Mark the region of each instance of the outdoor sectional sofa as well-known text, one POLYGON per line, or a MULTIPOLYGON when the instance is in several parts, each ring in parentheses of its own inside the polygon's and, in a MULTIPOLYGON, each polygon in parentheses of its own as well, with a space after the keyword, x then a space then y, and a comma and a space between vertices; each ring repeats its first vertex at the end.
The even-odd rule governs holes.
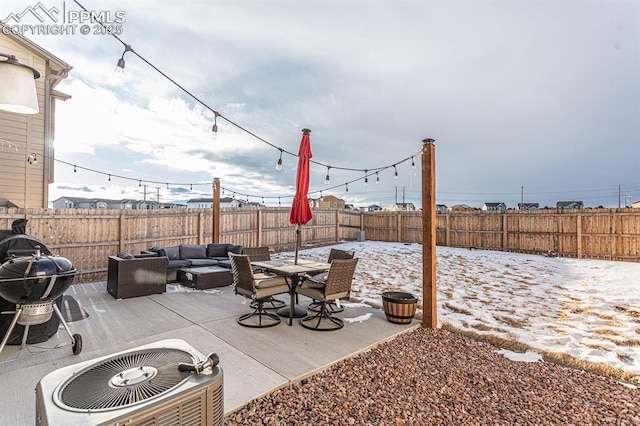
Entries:
POLYGON ((208 245, 190 244, 182 244, 175 246, 170 246, 161 248, 157 247, 153 247, 146 251, 146 253, 155 253, 160 257, 167 257, 168 261, 166 278, 168 283, 178 282, 178 270, 182 268, 208 266, 218 266, 231 268, 228 252, 238 254, 242 253, 243 246, 224 243, 213 243, 208 245))

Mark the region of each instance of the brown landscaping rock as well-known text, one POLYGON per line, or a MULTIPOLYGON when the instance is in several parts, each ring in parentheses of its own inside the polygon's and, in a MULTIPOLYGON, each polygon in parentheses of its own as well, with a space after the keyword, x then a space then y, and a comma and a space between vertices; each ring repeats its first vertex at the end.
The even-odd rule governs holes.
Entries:
POLYGON ((340 362, 320 373, 254 401, 226 418, 226 425, 408 425, 436 424, 511 425, 565 425, 640 425, 640 389, 632 389, 610 378, 548 362, 514 362, 496 353, 495 347, 446 330, 417 329, 377 346, 368 352, 340 362))

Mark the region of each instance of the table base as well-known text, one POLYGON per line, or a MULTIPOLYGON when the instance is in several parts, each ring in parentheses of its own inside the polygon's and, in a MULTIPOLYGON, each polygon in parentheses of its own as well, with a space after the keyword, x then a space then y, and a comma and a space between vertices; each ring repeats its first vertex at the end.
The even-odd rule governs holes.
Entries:
MULTIPOLYGON (((307 314, 307 310, 301 307, 296 306, 295 308, 294 306, 293 317, 296 318, 301 318, 306 316, 307 314)), ((277 312, 279 316, 289 318, 290 314, 290 310, 289 306, 287 306, 277 310, 277 312)))

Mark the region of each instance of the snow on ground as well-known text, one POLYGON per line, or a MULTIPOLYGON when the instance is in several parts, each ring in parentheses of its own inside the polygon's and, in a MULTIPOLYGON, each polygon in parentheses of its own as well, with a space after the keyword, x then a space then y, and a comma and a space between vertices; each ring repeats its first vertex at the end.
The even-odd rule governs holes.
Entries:
MULTIPOLYGON (((437 247, 437 282, 438 324, 449 323, 457 328, 481 334, 487 334, 524 343, 536 349, 568 354, 586 361, 602 363, 640 376, 640 263, 546 257, 542 256, 459 248, 437 247)), ((359 260, 352 288, 352 301, 362 302, 382 308, 382 292, 393 290, 409 292, 419 297, 418 312, 422 307, 422 245, 367 241, 342 243, 331 247, 355 251, 359 260)), ((326 260, 330 247, 301 250, 300 257, 313 260, 326 260)), ((279 253, 273 258, 290 257, 293 253, 279 253)))

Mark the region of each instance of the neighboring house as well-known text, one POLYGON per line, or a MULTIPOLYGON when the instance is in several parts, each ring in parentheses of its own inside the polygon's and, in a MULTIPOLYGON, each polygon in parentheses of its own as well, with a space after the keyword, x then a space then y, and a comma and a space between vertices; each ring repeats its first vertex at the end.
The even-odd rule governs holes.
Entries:
POLYGON ((640 208, 640 201, 635 201, 637 202, 633 202, 631 205, 632 208, 640 208))
POLYGON ((475 211, 476 209, 472 207, 465 204, 458 204, 460 205, 455 205, 451 207, 451 211, 475 211))
POLYGON ((582 201, 558 201, 556 204, 556 208, 559 210, 570 209, 583 209, 584 206, 582 201))
MULTIPOLYGON (((188 208, 212 208, 212 204, 213 202, 212 198, 194 198, 196 199, 191 199, 186 202, 187 209, 188 208)), ((221 205, 222 203, 222 198, 221 200, 221 205)))
POLYGON ((345 209, 345 201, 336 197, 332 195, 327 196, 316 199, 309 199, 312 208, 324 208, 345 209))
POLYGON ((391 208, 391 210, 396 211, 412 211, 416 210, 414 204, 412 203, 394 203, 394 204, 391 208))
POLYGON ((56 100, 66 100, 71 97, 54 89, 67 76, 72 67, 63 61, 24 37, 16 34, 4 34, 5 26, 0 22, 0 52, 16 56, 21 63, 34 67, 40 72, 41 76, 35 81, 39 107, 39 113, 31 115, 26 115, 0 111, 0 179, 0 206, 14 206, 30 208, 48 208, 49 186, 54 180, 54 137, 56 100))
POLYGON ((448 207, 446 205, 442 204, 436 204, 436 212, 444 212, 448 211, 448 207))
POLYGON ((539 208, 539 203, 518 203, 518 209, 521 210, 538 210, 539 208))
POLYGON ((90 198, 70 197, 60 197, 52 202, 52 207, 55 208, 92 209, 134 209, 138 210, 168 208, 182 208, 184 205, 172 203, 159 203, 156 201, 141 201, 128 199, 120 200, 114 200, 90 198))
MULTIPOLYGON (((242 207, 243 203, 239 200, 232 197, 225 197, 220 199, 220 206, 221 208, 226 207, 242 207)), ((212 203, 210 203, 209 208, 211 207, 212 203)))
MULTIPOLYGON (((186 206, 188 208, 212 208, 213 202, 213 198, 195 198, 187 201, 186 206)), ((224 197, 220 199, 220 207, 241 207, 244 205, 253 205, 250 203, 244 203, 239 200, 232 197, 224 197)))
POLYGON ((382 207, 376 204, 374 204, 367 206, 365 209, 366 211, 371 212, 378 211, 382 211, 382 207))
POLYGON ((507 207, 505 203, 501 202, 485 202, 482 207, 481 210, 488 211, 502 211, 507 210, 507 207))
POLYGON ((351 211, 355 210, 355 208, 353 204, 345 204, 345 207, 344 208, 351 211))

